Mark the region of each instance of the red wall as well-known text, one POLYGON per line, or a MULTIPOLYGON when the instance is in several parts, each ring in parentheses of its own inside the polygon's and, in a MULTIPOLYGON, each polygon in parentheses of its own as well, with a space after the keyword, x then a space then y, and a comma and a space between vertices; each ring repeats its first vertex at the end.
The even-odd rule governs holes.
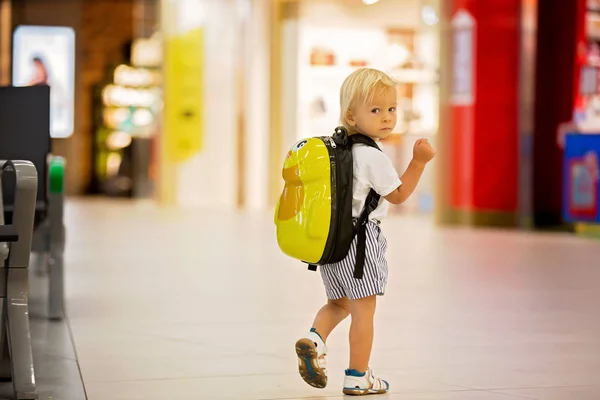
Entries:
POLYGON ((470 12, 476 21, 474 58, 475 62, 475 102, 471 105, 453 106, 452 174, 452 206, 457 209, 473 211, 488 211, 517 212, 518 203, 518 103, 520 0, 454 0, 454 12, 462 8, 470 12))

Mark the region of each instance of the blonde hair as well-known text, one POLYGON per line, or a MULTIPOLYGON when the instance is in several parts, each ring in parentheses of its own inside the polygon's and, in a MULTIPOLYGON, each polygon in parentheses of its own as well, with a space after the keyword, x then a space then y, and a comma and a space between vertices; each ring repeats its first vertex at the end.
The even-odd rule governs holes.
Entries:
POLYGON ((395 88, 398 82, 385 73, 379 70, 370 68, 362 68, 355 71, 346 78, 341 87, 340 92, 340 123, 348 130, 349 134, 357 133, 356 129, 348 123, 346 117, 348 112, 355 104, 358 99, 366 103, 372 100, 375 94, 385 89, 391 88, 395 88))

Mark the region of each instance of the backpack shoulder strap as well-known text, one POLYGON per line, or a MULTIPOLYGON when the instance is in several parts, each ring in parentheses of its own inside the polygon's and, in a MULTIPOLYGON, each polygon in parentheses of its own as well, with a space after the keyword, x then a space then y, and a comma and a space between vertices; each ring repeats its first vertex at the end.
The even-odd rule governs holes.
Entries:
POLYGON ((348 136, 349 140, 352 145, 360 143, 360 144, 364 144, 370 147, 376 148, 376 149, 381 151, 381 149, 373 139, 363 134, 357 134, 359 133, 348 136))
POLYGON ((376 193, 372 188, 366 198, 366 202, 361 214, 356 224, 357 245, 356 250, 356 256, 354 274, 354 278, 358 279, 362 279, 364 272, 364 266, 366 255, 366 228, 369 218, 370 213, 376 209, 379 204, 380 199, 380 195, 376 193))
MULTIPOLYGON (((379 204, 381 196, 372 189, 371 189, 366 199, 365 205, 356 223, 356 231, 357 239, 356 256, 354 274, 354 278, 358 279, 362 279, 364 272, 364 266, 366 255, 366 226, 369 220, 370 213, 374 211, 379 204)), ((381 149, 372 138, 362 134, 354 134, 349 136, 349 138, 351 145, 359 143, 375 148, 381 151, 381 149)))

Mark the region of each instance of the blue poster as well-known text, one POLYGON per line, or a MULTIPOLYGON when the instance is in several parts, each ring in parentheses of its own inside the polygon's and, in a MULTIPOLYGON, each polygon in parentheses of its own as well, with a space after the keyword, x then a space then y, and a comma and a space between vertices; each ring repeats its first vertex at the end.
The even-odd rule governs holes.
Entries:
POLYGON ((563 170, 563 217, 566 222, 593 222, 600 223, 599 202, 600 195, 599 172, 600 134, 566 134, 563 170))

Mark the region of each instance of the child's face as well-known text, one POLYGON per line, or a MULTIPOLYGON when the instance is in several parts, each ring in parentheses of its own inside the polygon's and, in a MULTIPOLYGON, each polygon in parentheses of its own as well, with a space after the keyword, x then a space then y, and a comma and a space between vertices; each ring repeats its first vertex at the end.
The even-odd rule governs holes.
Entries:
POLYGON ((397 104, 397 94, 395 88, 387 88, 377 91, 369 102, 358 102, 347 112, 347 120, 350 125, 357 128, 358 131, 375 139, 382 139, 387 137, 396 126, 397 118, 396 108, 397 104))

